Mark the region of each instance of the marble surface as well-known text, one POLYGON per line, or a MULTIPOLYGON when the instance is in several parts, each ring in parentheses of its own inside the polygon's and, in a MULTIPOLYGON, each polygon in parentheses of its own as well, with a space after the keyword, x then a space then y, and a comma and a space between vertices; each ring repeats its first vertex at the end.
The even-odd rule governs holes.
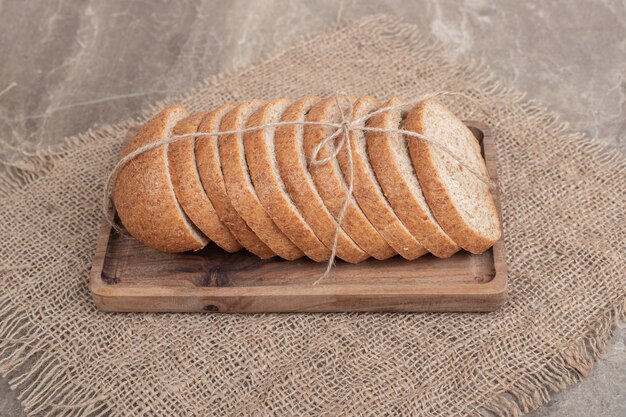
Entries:
MULTIPOLYGON (((355 18, 374 13, 395 14, 439 38, 452 56, 469 57, 488 62, 504 83, 520 89, 570 122, 572 130, 584 131, 590 136, 626 153, 626 4, 623 0, 521 1, 514 0, 418 1, 350 1, 312 0, 215 1, 39 0, 0 0, 0 160, 12 162, 19 160, 20 151, 32 152, 58 143, 63 137, 139 114, 139 109, 158 99, 187 90, 207 76, 261 59, 267 52, 305 34, 320 30, 345 18, 355 18)), ((533 416, 626 416, 626 335, 619 331, 589 378, 557 396, 548 405, 535 412, 533 416)), ((21 416, 20 405, 4 380, 0 382, 0 416, 21 416)))

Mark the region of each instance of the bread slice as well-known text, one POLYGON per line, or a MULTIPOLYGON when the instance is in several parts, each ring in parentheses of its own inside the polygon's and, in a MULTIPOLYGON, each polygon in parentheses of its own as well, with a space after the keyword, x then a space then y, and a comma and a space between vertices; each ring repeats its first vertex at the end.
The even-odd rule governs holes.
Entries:
MULTIPOLYGON (((167 153, 168 145, 164 145, 139 155, 121 169, 117 175, 114 187, 113 196, 116 209, 123 224, 130 234, 144 244, 163 252, 180 252, 201 249, 209 242, 189 220, 179 205, 171 182, 167 153)), ((122 157, 147 144, 161 140, 170 135, 177 122, 188 115, 187 110, 182 105, 174 105, 164 110, 145 123, 122 153, 122 157)))
MULTIPOLYGON (((195 153, 195 138, 189 138, 171 144, 169 148, 169 164, 172 183, 179 203, 190 220, 211 240, 228 252, 236 252, 242 248, 239 243, 225 225, 221 222, 211 202, 205 192, 197 169, 195 153)), ((201 121, 212 112, 209 111, 190 116, 178 122, 173 131, 173 135, 182 135, 196 133, 201 121)))
MULTIPOLYGON (((450 238, 438 223, 431 212, 414 171, 407 145, 406 139, 401 135, 395 133, 377 132, 367 132, 367 151, 378 180, 388 200, 398 217, 415 238, 429 251, 435 256, 444 258, 450 256, 459 250, 459 246, 450 238)), ((367 126, 375 128, 398 129, 401 125, 404 111, 400 109, 394 109, 375 115, 368 121, 367 126)), ((395 98, 385 103, 384 107, 393 106, 403 103, 403 99, 395 98)))
MULTIPOLYGON (((267 213, 284 234, 301 250, 310 258, 319 262, 327 260, 330 256, 330 250, 322 243, 302 216, 291 199, 281 178, 276 159, 274 138, 275 128, 266 128, 266 129, 245 133, 243 141, 249 172, 257 195, 267 213)), ((282 115, 291 102, 283 99, 268 103, 255 112, 248 121, 247 126, 250 127, 279 122, 282 115)))
MULTIPOLYGON (((218 142, 218 136, 214 137, 198 137, 196 144, 196 160, 199 174, 204 188, 220 219, 227 227, 244 248, 263 259, 271 258, 276 254, 264 243, 254 233, 234 208, 227 193, 222 172, 218 142)), ((219 131, 223 118, 237 106, 230 104, 224 104, 206 117, 205 116, 197 132, 212 133, 219 131)))
MULTIPOLYGON (((398 218, 384 195, 367 155, 367 145, 364 130, 352 130, 349 146, 351 150, 353 175, 353 192, 357 202, 371 223, 391 247, 405 259, 412 260, 429 253, 415 238, 398 218)), ((372 97, 365 96, 358 99, 354 104, 352 119, 357 120, 380 108, 380 102, 372 97)), ((338 161, 345 178, 349 178, 350 168, 348 148, 344 146, 337 155, 338 161)), ((356 127, 364 127, 365 121, 359 123, 356 127)))
MULTIPOLYGON (((303 149, 303 126, 299 125, 277 127, 275 134, 275 145, 276 157, 281 177, 292 200, 305 220, 327 248, 332 247, 337 229, 337 224, 318 193, 312 178, 308 170, 305 155, 303 149)), ((365 259, 369 256, 340 227, 337 242, 337 256, 347 262, 357 263, 365 259)), ((290 105, 282 116, 281 121, 304 121, 307 113, 320 98, 309 96, 304 97, 290 105)))
MULTIPOLYGON (((285 236, 265 210, 257 195, 248 171, 243 142, 243 133, 222 136, 218 139, 221 164, 226 190, 233 206, 238 213, 261 240, 279 256, 288 260, 293 260, 301 257, 305 254, 285 236)), ((263 108, 267 102, 259 100, 250 100, 239 105, 226 115, 221 124, 221 131, 237 130, 245 128, 250 117, 258 110, 263 108)))
MULTIPOLYGON (((304 129, 304 151, 307 158, 309 170, 319 193, 330 212, 338 219, 339 215, 346 198, 347 182, 343 175, 336 159, 332 159, 327 163, 319 165, 311 164, 310 158, 316 146, 336 130, 330 127, 306 125, 304 129)), ((373 257, 380 260, 389 258, 397 254, 372 225, 356 202, 353 196, 349 196, 350 201, 342 223, 342 227, 354 241, 366 252, 373 257)), ((341 115, 333 96, 318 103, 308 112, 306 120, 312 122, 341 122, 341 115)), ((334 150, 334 143, 330 143, 319 151, 319 159, 327 158, 334 150)), ((344 114, 349 117, 349 104, 342 103, 344 114)))
MULTIPOLYGON (((450 237, 463 248, 473 253, 482 253, 500 239, 501 232, 498 214, 488 184, 482 181, 454 160, 452 156, 435 146, 414 138, 409 141, 409 147, 414 167, 428 203, 436 219, 450 237)), ((424 101, 407 113, 405 124, 405 128, 439 141, 473 171, 488 178, 487 172, 479 143, 469 129, 449 110, 437 100, 431 99, 424 101)))

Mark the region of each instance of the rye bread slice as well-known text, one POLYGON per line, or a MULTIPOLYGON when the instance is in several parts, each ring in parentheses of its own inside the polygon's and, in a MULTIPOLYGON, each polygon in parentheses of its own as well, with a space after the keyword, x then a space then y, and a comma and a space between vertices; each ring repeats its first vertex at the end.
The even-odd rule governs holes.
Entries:
MULTIPOLYGON (((195 151, 195 138, 189 138, 171 144, 169 148, 169 161, 170 173, 175 192, 179 203, 190 220, 211 240, 228 252, 236 252, 242 248, 239 243, 225 225, 220 220, 204 189, 197 169, 195 151)), ((173 135, 182 135, 196 133, 199 126, 203 119, 213 112, 209 111, 188 117, 178 122, 174 128, 173 135)), ((216 111, 223 111, 218 108, 216 111)))
MULTIPOLYGON (((409 147, 414 167, 428 203, 436 219, 450 237, 464 249, 474 253, 482 253, 500 239, 501 232, 498 214, 488 185, 469 172, 448 154, 437 147, 417 139, 410 139, 409 147)), ((485 164, 478 141, 464 123, 440 102, 434 99, 424 101, 407 113, 404 127, 438 141, 476 173, 488 178, 485 164)))
MULTIPOLYGON (((403 136, 395 133, 377 132, 367 132, 367 151, 374 171, 387 199, 393 208, 397 216, 416 239, 420 243, 435 256, 443 258, 450 256, 459 250, 458 246, 446 233, 433 216, 424 196, 422 189, 413 169, 406 140, 403 136)), ((397 129, 401 127, 403 116, 406 112, 401 109, 394 109, 372 116, 366 126, 376 128, 397 129)), ((403 99, 395 98, 385 103, 383 107, 397 105, 403 103, 403 99)))
MULTIPOLYGON (((275 128, 266 128, 266 129, 250 132, 244 134, 244 146, 249 172, 256 192, 267 213, 284 234, 310 258, 318 262, 328 260, 331 252, 319 239, 297 209, 288 193, 279 171, 276 159, 274 138, 275 128)), ((247 125, 249 127, 279 122, 282 115, 292 101, 282 99, 273 101, 260 108, 249 119, 247 125)))
MULTIPOLYGON (((209 241, 189 220, 178 203, 171 181, 167 154, 168 145, 164 145, 139 155, 121 169, 117 175, 114 187, 113 196, 116 209, 122 223, 130 234, 144 244, 163 252, 179 252, 202 249, 209 241)), ((142 146, 161 140, 170 135, 177 122, 189 114, 182 105, 174 105, 164 110, 144 124, 127 147, 122 151, 122 158, 142 146)))
MULTIPOLYGON (((318 165, 311 164, 310 158, 316 146, 336 130, 330 127, 307 125, 304 128, 304 150, 310 172, 319 194, 330 212, 337 219, 339 215, 346 198, 347 181, 343 176, 337 160, 333 159, 324 164, 318 165)), ((350 201, 341 226, 351 238, 366 252, 373 257, 380 260, 389 258, 397 254, 372 225, 355 200, 353 196, 349 196, 350 201)), ((314 105, 308 113, 306 120, 312 122, 341 122, 341 115, 333 96, 314 105)), ((327 158, 334 150, 334 143, 330 143, 319 151, 319 159, 327 158)), ((349 105, 344 104, 343 112, 349 118, 349 105)))
MULTIPOLYGON (((391 247, 405 259, 412 260, 429 253, 414 237, 397 216, 384 195, 368 157, 365 132, 361 130, 353 130, 351 134, 350 147, 352 156, 353 176, 354 180, 353 187, 353 192, 357 202, 371 223, 391 247)), ((354 104, 352 119, 357 120, 376 110, 380 107, 380 102, 372 97, 365 96, 358 99, 354 104)), ((349 156, 347 148, 342 148, 337 157, 345 178, 349 178, 349 156)), ((364 127, 365 121, 359 123, 356 127, 364 127)))
MULTIPOLYGON (((227 193, 222 172, 218 142, 218 137, 199 137, 196 142, 196 161, 200 177, 204 188, 220 219, 232 233, 239 243, 247 250, 263 259, 271 258, 276 254, 264 243, 254 233, 234 208, 227 193)), ((224 104, 209 115, 205 117, 199 127, 198 132, 209 133, 214 133, 220 130, 222 119, 236 106, 232 104, 224 104)))
MULTIPOLYGON (((263 242, 279 256, 288 260, 298 259, 304 255, 302 251, 288 239, 285 235, 276 225, 263 206, 258 197, 248 171, 243 142, 243 133, 221 136, 218 140, 220 157, 225 186, 232 205, 241 217, 263 242)), ((226 115, 221 124, 221 131, 238 130, 247 127, 248 119, 258 110, 263 108, 267 102, 259 100, 250 100, 239 105, 226 115)))
MULTIPOLYGON (((308 169, 303 148, 303 125, 298 125, 277 127, 275 134, 275 145, 276 157, 281 177, 292 200, 303 217, 326 247, 332 247, 337 229, 337 224, 332 215, 327 209, 317 191, 308 169)), ((347 262, 352 263, 359 263, 369 256, 340 228, 337 243, 337 256, 347 262)), ((281 121, 304 121, 307 113, 315 103, 319 102, 319 97, 304 97, 290 105, 281 117, 281 121)))

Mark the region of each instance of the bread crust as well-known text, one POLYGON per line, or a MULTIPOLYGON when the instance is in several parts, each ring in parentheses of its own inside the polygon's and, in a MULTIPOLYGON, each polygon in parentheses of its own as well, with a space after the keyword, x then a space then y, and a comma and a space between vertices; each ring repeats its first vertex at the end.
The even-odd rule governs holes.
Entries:
MULTIPOLYGON (((168 151, 170 174, 178 202, 192 222, 210 239, 223 249, 231 253, 240 250, 242 247, 225 225, 222 223, 204 189, 197 169, 195 153, 195 138, 189 138, 171 144, 168 151)), ((183 135, 197 132, 199 126, 203 119, 213 112, 209 111, 193 115, 178 122, 173 131, 173 135, 183 135)))
MULTIPOLYGON (((365 135, 363 131, 356 130, 351 132, 350 146, 353 164, 353 193, 359 205, 371 223, 391 247, 399 254, 407 260, 413 260, 429 252, 420 244, 399 219, 384 195, 369 161, 367 153, 363 151, 363 147, 359 147, 358 141, 366 141, 365 135)), ((372 97, 366 96, 358 99, 354 104, 352 119, 354 120, 363 117, 379 108, 381 103, 372 97)), ((349 177, 349 157, 347 148, 343 148, 337 155, 340 166, 345 177, 349 177)), ((366 122, 362 122, 359 126, 363 126, 366 122)))
MULTIPOLYGON (((268 259, 276 254, 265 244, 255 234, 237 212, 232 205, 226 190, 221 164, 218 141, 218 137, 201 137, 196 140, 196 159, 199 173, 203 186, 221 221, 232 233, 238 241, 244 248, 262 259, 268 259)), ((220 130, 222 119, 237 106, 233 104, 224 104, 213 113, 204 118, 199 127, 198 132, 212 133, 220 130)))
MULTIPOLYGON (((267 213, 257 195, 249 175, 243 143, 243 134, 232 134, 224 136, 218 138, 220 157, 225 186, 232 205, 241 217, 256 234, 274 253, 287 260, 293 260, 305 256, 303 252, 288 239, 267 213)), ((221 131, 236 130, 251 126, 247 120, 252 117, 252 125, 255 126, 254 113, 263 108, 267 102, 259 100, 250 100, 239 105, 226 115, 221 124, 221 131)))
MULTIPOLYGON (((403 173, 396 159, 392 137, 393 133, 379 132, 367 132, 367 151, 378 180, 384 191, 385 195, 398 217, 419 243, 434 255, 441 258, 447 258, 459 250, 459 246, 447 235, 437 222, 427 215, 428 206, 415 195, 403 173)), ((391 110, 372 117, 367 124, 369 127, 380 128, 389 128, 398 129, 397 125, 392 126, 391 122, 394 118, 394 112, 400 112, 400 110, 391 110)), ((396 97, 388 101, 383 107, 400 104, 404 101, 396 97)), ((414 175, 413 171, 408 175, 414 175)))
MULTIPOLYGON (((498 214, 491 193, 487 189, 483 203, 487 206, 497 230, 489 235, 473 227, 465 221, 451 195, 451 191, 442 180, 434 154, 435 150, 433 146, 423 141, 417 140, 409 140, 409 148, 414 167, 423 189, 427 201, 434 215, 441 226, 452 239, 465 250, 478 254, 491 247, 501 236, 498 214)), ((477 157, 482 163, 481 170, 483 175, 487 176, 486 168, 480 152, 480 148, 474 136, 468 128, 439 101, 430 99, 419 104, 408 112, 405 123, 405 128, 423 134, 425 130, 425 124, 429 122, 425 118, 425 110, 428 105, 437 106, 450 118, 449 122, 457 124, 465 129, 463 133, 470 142, 473 150, 478 153, 477 157)), ((481 183, 484 188, 488 186, 481 183)))
MULTIPOLYGON (((306 161, 301 143, 297 138, 303 134, 303 126, 279 126, 275 133, 275 142, 276 156, 280 174, 291 198, 303 217, 326 247, 332 247, 337 227, 335 220, 324 204, 306 167, 306 161)), ((340 227, 337 243, 337 256, 344 261, 351 263, 358 263, 368 258, 368 254, 364 251, 340 227)), ((304 121, 306 114, 313 105, 319 101, 319 97, 307 96, 295 102, 286 110, 281 119, 283 121, 304 121)))
MULTIPOLYGON (((329 211, 338 218, 347 195, 346 190, 347 181, 334 161, 318 165, 311 164, 310 157, 316 146, 332 133, 333 129, 320 126, 305 125, 304 130, 304 148, 309 170, 319 193, 329 211)), ((349 196, 350 200, 342 224, 343 229, 363 250, 373 257, 380 260, 390 258, 398 253, 387 243, 369 221, 355 200, 353 196, 349 196)), ((338 122, 335 116, 337 110, 334 96, 318 102, 310 111, 305 120, 313 122, 321 122, 325 121, 338 122)), ((320 160, 331 155, 331 149, 327 146, 320 149, 319 156, 320 160)))
MULTIPOLYGON (((117 175, 114 187, 113 196, 117 212, 123 224, 130 234, 145 245, 163 252, 179 252, 201 249, 209 242, 191 223, 179 205, 174 192, 168 169, 167 144, 139 155, 123 167, 117 175)), ((174 105, 162 111, 142 126, 128 146, 122 151, 122 158, 142 146, 163 139, 170 134, 176 122, 188 115, 187 111, 182 105, 174 105)))
MULTIPOLYGON (((275 162, 274 146, 269 146, 267 141, 274 141, 275 128, 251 132, 244 134, 244 146, 249 172, 257 194, 267 213, 284 234, 301 250, 311 259, 318 262, 325 261, 330 257, 331 251, 321 242, 312 229, 299 212, 288 193, 278 171, 278 166, 275 162)), ((253 114, 248 121, 248 127, 277 122, 291 101, 282 99, 270 102, 253 114)))

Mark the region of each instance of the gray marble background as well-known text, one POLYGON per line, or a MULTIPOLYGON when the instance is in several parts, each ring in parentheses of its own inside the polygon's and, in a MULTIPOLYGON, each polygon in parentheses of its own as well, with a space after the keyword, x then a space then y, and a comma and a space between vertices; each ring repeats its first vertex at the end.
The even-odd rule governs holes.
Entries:
MULTIPOLYGON (((626 4, 624 0, 520 1, 516 0, 416 1, 336 1, 324 0, 266 1, 62 0, 0 0, 0 160, 11 162, 19 160, 20 151, 31 152, 59 143, 64 137, 139 114, 141 108, 165 96, 186 91, 210 75, 258 60, 271 50, 305 34, 323 29, 342 19, 351 19, 378 12, 398 15, 440 39, 452 56, 486 60, 504 83, 526 92, 530 97, 562 115, 572 128, 626 153, 626 4)), ((626 416, 626 335, 619 331, 589 378, 557 396, 548 405, 535 412, 533 416, 626 416)), ((5 381, 0 380, 0 416, 22 416, 20 405, 5 381)))

